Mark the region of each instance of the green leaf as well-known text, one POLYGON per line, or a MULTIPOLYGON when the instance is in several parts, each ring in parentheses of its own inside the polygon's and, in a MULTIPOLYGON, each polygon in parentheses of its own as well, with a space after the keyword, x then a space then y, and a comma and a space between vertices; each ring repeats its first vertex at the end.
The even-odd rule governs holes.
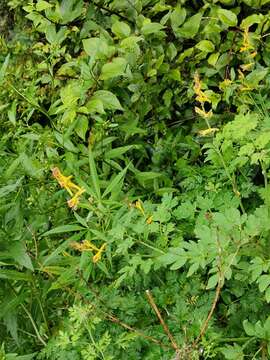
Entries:
POLYGON ((25 267, 32 271, 34 271, 34 270, 30 256, 27 254, 25 246, 19 241, 15 241, 9 249, 9 252, 10 254, 20 265, 25 267))
POLYGON ((218 9, 218 16, 219 18, 222 22, 223 23, 228 26, 236 26, 237 24, 237 17, 235 13, 229 10, 225 9, 218 9))
POLYGON ((206 289, 210 289, 214 288, 217 284, 219 279, 219 275, 217 274, 212 275, 208 280, 208 282, 206 288, 206 289))
POLYGON ((125 71, 126 65, 127 64, 125 59, 120 57, 118 57, 111 60, 113 61, 104 65, 103 65, 100 78, 102 80, 107 80, 114 77, 123 75, 125 71))
POLYGON ((36 10, 39 12, 50 8, 54 5, 48 3, 47 1, 39 0, 36 5, 36 10))
POLYGON ((148 35, 157 33, 165 27, 159 23, 152 22, 150 23, 144 24, 142 28, 141 29, 142 34, 146 36, 148 35))
POLYGON ((85 140, 85 136, 88 129, 88 120, 86 116, 79 116, 76 123, 75 130, 78 135, 81 139, 85 140))
POLYGON ((93 153, 90 147, 89 146, 88 156, 89 160, 90 176, 92 181, 96 196, 99 200, 101 198, 101 194, 100 189, 99 180, 96 167, 93 153))
POLYGON ((265 293, 265 298, 267 303, 270 303, 270 287, 268 287, 265 293))
POLYGON ((126 146, 119 147, 108 151, 105 155, 105 157, 106 159, 117 158, 119 157, 131 149, 134 148, 134 145, 128 145, 126 146))
POLYGON ((11 107, 8 111, 8 117, 11 123, 15 126, 16 124, 16 118, 17 106, 17 102, 15 99, 12 103, 11 107))
POLYGON ((198 33, 200 26, 202 15, 203 14, 199 13, 195 15, 194 15, 187 20, 181 28, 177 30, 177 35, 179 35, 183 37, 188 39, 190 38, 194 38, 197 33, 198 33))
POLYGON ((259 277, 257 281, 259 285, 259 290, 260 292, 264 292, 269 285, 270 285, 270 275, 268 275, 264 274, 259 277))
POLYGON ((109 194, 113 192, 116 187, 118 187, 125 175, 127 170, 128 166, 126 168, 121 171, 121 172, 111 179, 109 184, 102 195, 102 198, 104 198, 109 194))
POLYGON ((129 25, 124 22, 120 21, 116 21, 112 26, 112 31, 117 37, 121 39, 123 38, 127 38, 130 34, 131 31, 129 25))
POLYGON ((256 23, 259 24, 264 20, 264 15, 262 14, 253 14, 249 16, 242 20, 240 27, 243 29, 248 28, 254 24, 256 23))
POLYGON ((175 10, 171 13, 170 17, 172 28, 175 29, 182 25, 184 23, 186 16, 186 9, 179 6, 176 6, 175 10))
POLYGON ((10 54, 8 54, 5 58, 5 59, 1 67, 0 72, 0 85, 2 81, 3 82, 8 66, 10 57, 10 54))
POLYGON ((63 225, 59 226, 43 233, 42 236, 47 236, 62 233, 77 231, 83 230, 84 228, 78 225, 63 225))
POLYGON ((207 53, 212 52, 215 50, 215 46, 214 45, 211 41, 207 40, 202 40, 197 44, 196 43, 195 47, 202 51, 207 53))
POLYGON ((21 281, 28 281, 28 282, 33 280, 31 275, 30 274, 25 272, 25 273, 14 270, 10 270, 0 269, 0 279, 16 280, 21 281))
POLYGON ((176 270, 184 266, 187 260, 187 257, 185 251, 181 248, 169 248, 169 250, 167 254, 162 255, 158 257, 159 262, 160 262, 164 265, 171 265, 170 269, 172 270, 176 270))
POLYGON ((83 45, 84 49, 87 54, 88 55, 94 58, 100 59, 109 56, 109 52, 110 53, 108 45, 106 41, 99 38, 91 38, 89 39, 84 39, 83 41, 83 45))
POLYGON ((102 114, 105 113, 104 110, 103 102, 99 99, 93 99, 93 98, 87 102, 86 106, 90 114, 91 113, 98 113, 102 114))
POLYGON ((254 325, 249 322, 248 320, 244 320, 243 322, 243 326, 245 331, 248 336, 254 336, 255 334, 255 332, 254 325))
POLYGON ((15 183, 8 185, 5 186, 0 188, 0 198, 1 198, 8 195, 10 193, 16 190, 17 190, 17 189, 21 183, 21 182, 23 178, 22 177, 15 182, 15 183))
POLYGON ((95 92, 91 100, 99 100, 102 102, 104 109, 115 110, 123 110, 123 109, 119 101, 115 95, 111 92, 107 90, 99 90, 95 92))

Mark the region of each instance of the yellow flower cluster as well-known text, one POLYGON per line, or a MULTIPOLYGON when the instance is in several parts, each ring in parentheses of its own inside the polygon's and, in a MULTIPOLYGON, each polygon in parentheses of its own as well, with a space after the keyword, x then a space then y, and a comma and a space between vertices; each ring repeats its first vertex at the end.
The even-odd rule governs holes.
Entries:
POLYGON ((195 108, 195 112, 197 113, 205 119, 208 119, 212 117, 213 115, 212 110, 211 110, 207 112, 205 110, 205 102, 211 102, 211 101, 207 96, 202 89, 202 85, 198 72, 195 72, 194 77, 194 84, 193 89, 196 95, 196 100, 200 103, 201 107, 202 108, 196 107, 195 108))
POLYGON ((54 167, 52 170, 52 174, 54 178, 58 181, 59 185, 63 188, 65 188, 72 197, 72 198, 68 200, 68 206, 73 209, 76 209, 79 203, 80 197, 85 191, 86 190, 82 188, 75 184, 71 181, 72 177, 73 176, 64 176, 61 172, 58 167, 54 167))
POLYGON ((75 249, 81 251, 81 252, 86 251, 96 252, 92 259, 93 261, 93 263, 97 263, 101 258, 102 254, 102 252, 104 252, 106 245, 106 243, 105 243, 99 248, 98 248, 92 243, 88 240, 84 240, 82 243, 74 242, 71 243, 70 246, 75 249))
MULTIPOLYGON (((139 200, 135 202, 135 208, 137 208, 145 218, 146 215, 142 204, 143 203, 139 200)), ((153 216, 151 215, 147 217, 146 222, 147 224, 151 224, 153 221, 153 216)))
MULTIPOLYGON (((245 63, 239 66, 242 69, 238 69, 239 77, 242 80, 244 80, 245 76, 243 72, 252 70, 255 64, 254 60, 253 60, 256 55, 257 55, 257 51, 255 50, 250 38, 249 31, 249 27, 245 27, 244 29, 243 36, 243 40, 242 45, 240 49, 240 52, 245 52, 245 59, 247 59, 247 63, 245 63)), ((244 86, 243 86, 239 89, 242 91, 248 90, 252 90, 251 88, 244 86)))

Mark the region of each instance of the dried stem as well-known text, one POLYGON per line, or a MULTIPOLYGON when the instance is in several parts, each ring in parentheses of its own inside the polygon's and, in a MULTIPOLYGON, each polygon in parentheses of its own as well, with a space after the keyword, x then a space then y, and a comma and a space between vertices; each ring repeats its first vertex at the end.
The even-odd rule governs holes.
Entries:
POLYGON ((170 331, 162 317, 159 310, 156 305, 152 296, 150 290, 146 290, 146 294, 149 302, 151 306, 155 312, 165 332, 170 340, 171 343, 173 348, 178 352, 179 352, 179 348, 170 331))

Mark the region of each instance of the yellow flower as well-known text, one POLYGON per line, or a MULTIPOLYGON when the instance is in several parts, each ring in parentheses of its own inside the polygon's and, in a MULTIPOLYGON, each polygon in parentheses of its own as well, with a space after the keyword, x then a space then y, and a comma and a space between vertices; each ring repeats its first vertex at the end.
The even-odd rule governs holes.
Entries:
POLYGON ((240 66, 243 71, 250 70, 250 69, 254 64, 254 62, 250 62, 252 63, 244 64, 240 65, 240 66))
POLYGON ((76 209, 79 203, 80 198, 81 194, 85 192, 85 189, 81 188, 80 189, 69 201, 68 199, 68 206, 73 209, 76 209))
POLYGON ((55 179, 57 180, 61 187, 66 189, 71 196, 74 196, 69 200, 68 201, 68 206, 71 208, 76 209, 78 204, 79 204, 79 199, 80 195, 86 191, 82 188, 75 184, 71 181, 72 176, 67 177, 62 174, 58 167, 54 167, 52 170, 52 174, 55 179))
POLYGON ((151 224, 153 221, 153 216, 151 216, 153 215, 149 216, 147 220, 146 219, 147 224, 151 224))
POLYGON ((99 248, 98 248, 88 240, 85 240, 81 242, 83 243, 74 242, 70 243, 70 246, 76 250, 78 250, 82 252, 85 251, 99 251, 99 248))
POLYGON ((196 95, 196 100, 202 104, 202 103, 207 102, 211 102, 210 100, 205 94, 202 90, 202 85, 198 72, 195 72, 194 77, 194 84, 193 89, 196 95))
POLYGON ((145 216, 145 214, 142 204, 140 200, 138 200, 137 202, 136 200, 135 207, 143 214, 141 215, 145 216))
POLYGON ((197 133, 201 136, 208 136, 213 134, 218 131, 220 130, 217 128, 208 128, 210 129, 201 130, 197 133))
POLYGON ((249 29, 247 26, 244 30, 243 37, 243 41, 241 49, 240 47, 240 52, 248 51, 254 49, 254 48, 251 43, 249 35, 249 29))
POLYGON ((207 119, 211 118, 213 115, 213 113, 211 109, 209 112, 207 112, 204 110, 197 107, 195 107, 195 112, 197 113, 204 118, 207 119))
POLYGON ((106 245, 106 243, 104 243, 95 255, 94 257, 93 255, 93 263, 97 263, 101 258, 102 253, 105 249, 106 245))
POLYGON ((54 167, 52 170, 52 174, 53 176, 58 182, 61 187, 66 189, 69 193, 71 195, 73 195, 73 191, 71 190, 75 190, 77 191, 81 189, 80 187, 75 184, 71 181, 72 176, 69 176, 67 177, 62 174, 58 167, 54 167))

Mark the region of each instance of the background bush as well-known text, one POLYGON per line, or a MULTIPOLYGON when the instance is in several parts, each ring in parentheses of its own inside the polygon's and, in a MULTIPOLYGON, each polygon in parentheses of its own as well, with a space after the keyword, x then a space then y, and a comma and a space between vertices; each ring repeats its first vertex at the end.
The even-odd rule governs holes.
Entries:
POLYGON ((267 359, 270 353, 270 319, 268 315, 270 298, 269 221, 269 148, 270 138, 269 97, 269 22, 270 0, 184 1, 119 0, 86 2, 81 0, 31 1, 26 4, 13 0, 1 3, 0 42, 1 173, 0 204, 1 217, 0 264, 1 297, 0 328, 1 355, 3 359, 126 359, 127 353, 130 359, 267 359), (165 329, 155 313, 155 303, 169 330, 165 329))

